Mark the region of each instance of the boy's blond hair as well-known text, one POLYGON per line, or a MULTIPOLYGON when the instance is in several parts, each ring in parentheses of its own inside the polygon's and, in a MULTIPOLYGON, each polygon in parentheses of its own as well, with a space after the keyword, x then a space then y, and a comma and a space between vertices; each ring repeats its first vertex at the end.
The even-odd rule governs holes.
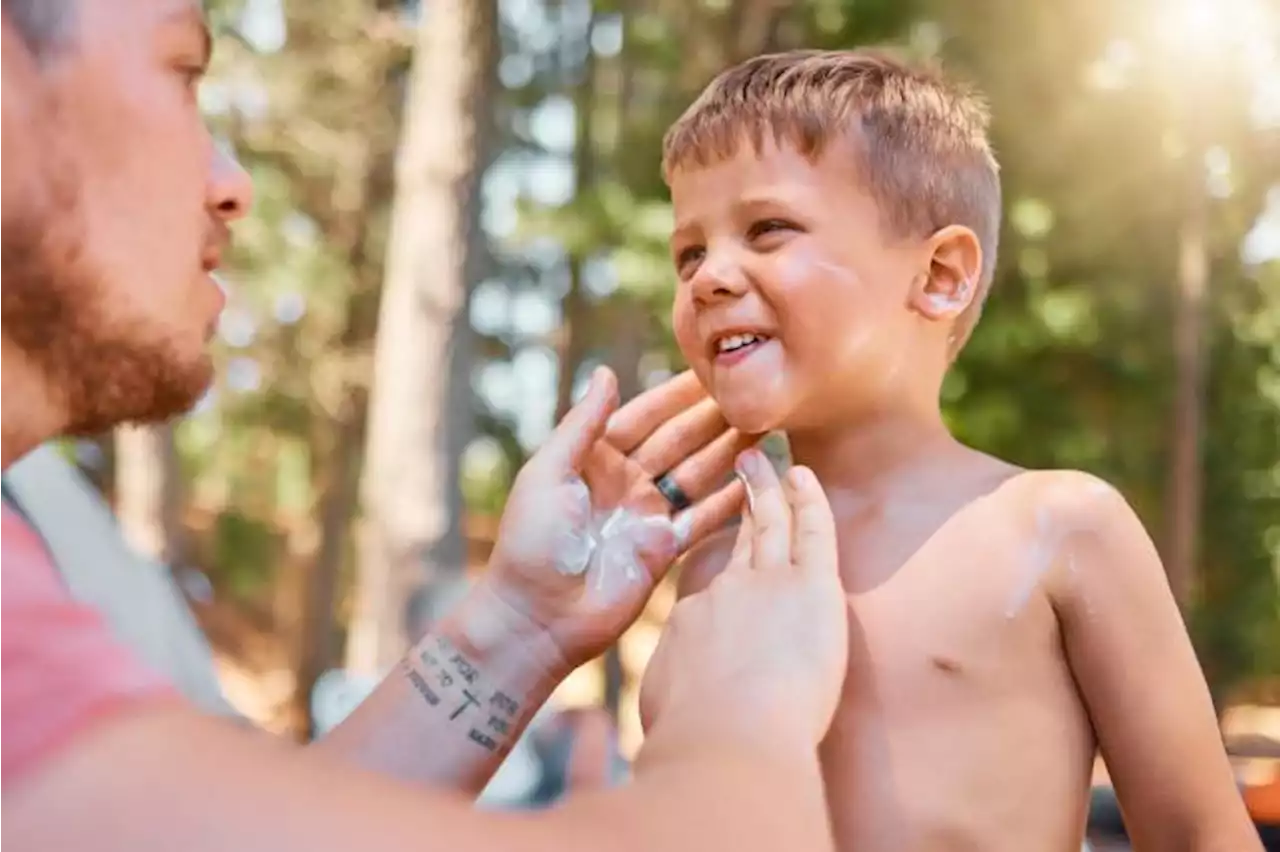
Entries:
POLYGON ((947 225, 961 224, 975 231, 983 251, 983 266, 972 306, 957 320, 953 353, 968 339, 990 287, 997 253, 1001 211, 999 169, 987 138, 989 115, 984 102, 975 94, 945 79, 937 70, 908 63, 882 50, 798 51, 754 57, 718 75, 665 135, 663 147, 663 170, 668 182, 676 168, 706 165, 732 155, 745 138, 759 151, 768 133, 777 142, 790 144, 812 161, 834 140, 848 140, 853 146, 862 179, 894 233, 926 236, 947 225))

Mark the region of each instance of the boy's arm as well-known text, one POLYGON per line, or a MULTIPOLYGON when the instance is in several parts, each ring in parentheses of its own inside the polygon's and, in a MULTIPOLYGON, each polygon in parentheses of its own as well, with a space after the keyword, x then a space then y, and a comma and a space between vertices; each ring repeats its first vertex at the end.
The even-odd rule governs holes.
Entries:
POLYGON ((1262 849, 1234 782, 1207 686, 1160 560, 1139 519, 1118 491, 1082 474, 1066 482, 1055 514, 1062 525, 1062 549, 1048 589, 1061 624, 1068 661, 1084 700, 1124 813, 1127 829, 1137 849, 1232 850, 1262 849))

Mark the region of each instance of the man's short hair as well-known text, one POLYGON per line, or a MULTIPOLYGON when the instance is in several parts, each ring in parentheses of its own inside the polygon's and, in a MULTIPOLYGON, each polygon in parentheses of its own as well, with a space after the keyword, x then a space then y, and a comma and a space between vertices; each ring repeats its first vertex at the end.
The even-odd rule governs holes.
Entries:
POLYGON ((857 155, 860 177, 894 233, 925 236, 945 226, 959 223, 973 230, 983 250, 983 266, 973 303, 956 323, 954 353, 968 339, 989 290, 997 254, 1002 204, 998 165, 988 141, 989 111, 979 95, 945 78, 937 68, 909 63, 884 50, 850 50, 842 51, 795 51, 754 57, 720 74, 666 133, 663 146, 663 171, 668 180, 679 167, 705 165, 733 155, 745 139, 759 151, 768 134, 778 143, 787 143, 813 161, 836 139, 849 141, 857 155))
POLYGON ((3 16, 14 28, 37 59, 45 57, 56 48, 65 44, 71 33, 70 21, 76 0, 5 0, 3 7, 3 16))

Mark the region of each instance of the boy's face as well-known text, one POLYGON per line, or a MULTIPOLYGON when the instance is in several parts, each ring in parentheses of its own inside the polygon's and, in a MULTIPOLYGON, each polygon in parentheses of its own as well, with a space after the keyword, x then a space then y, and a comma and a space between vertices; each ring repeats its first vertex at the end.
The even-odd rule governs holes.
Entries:
POLYGON ((732 157, 707 166, 676 170, 670 177, 676 224, 670 244, 679 279, 673 310, 674 329, 681 351, 733 426, 748 431, 813 429, 876 407, 894 404, 894 389, 902 386, 913 331, 909 306, 913 278, 929 268, 918 240, 892 240, 882 226, 880 210, 859 185, 852 153, 835 143, 813 164, 791 147, 767 142, 759 154, 745 142, 732 157))

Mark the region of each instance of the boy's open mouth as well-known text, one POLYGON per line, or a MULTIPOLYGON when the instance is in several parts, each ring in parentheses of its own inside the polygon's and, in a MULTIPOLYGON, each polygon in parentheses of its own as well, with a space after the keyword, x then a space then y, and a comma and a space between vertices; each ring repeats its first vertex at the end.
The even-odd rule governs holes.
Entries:
POLYGON ((720 363, 732 363, 744 358, 763 345, 769 342, 772 338, 763 332, 747 331, 736 331, 718 335, 712 340, 711 353, 712 359, 720 363))

